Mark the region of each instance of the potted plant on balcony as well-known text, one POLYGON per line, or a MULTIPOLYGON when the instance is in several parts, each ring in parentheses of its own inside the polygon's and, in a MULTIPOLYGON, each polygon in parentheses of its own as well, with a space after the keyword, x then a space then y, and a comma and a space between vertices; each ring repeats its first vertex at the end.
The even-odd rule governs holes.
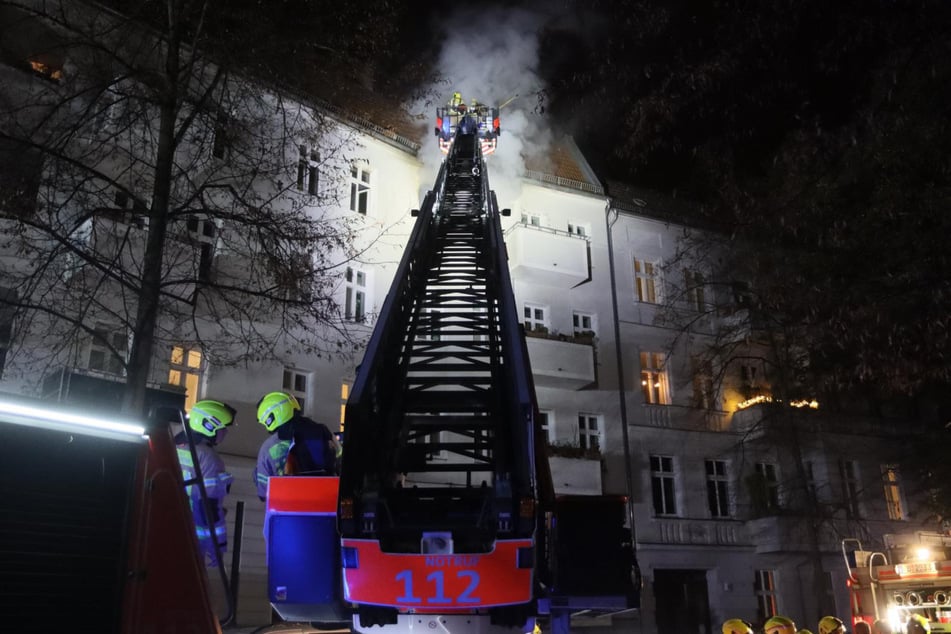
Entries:
POLYGON ((602 456, 599 448, 583 448, 574 444, 562 443, 554 443, 547 446, 549 457, 555 456, 559 457, 577 459, 600 460, 602 456))
POLYGON ((547 326, 540 325, 536 325, 529 329, 527 327, 525 332, 526 336, 530 336, 544 338, 548 337, 549 330, 547 326))
POLYGON ((595 333, 590 330, 586 330, 578 332, 574 335, 574 342, 579 344, 590 345, 594 344, 595 337, 595 333))

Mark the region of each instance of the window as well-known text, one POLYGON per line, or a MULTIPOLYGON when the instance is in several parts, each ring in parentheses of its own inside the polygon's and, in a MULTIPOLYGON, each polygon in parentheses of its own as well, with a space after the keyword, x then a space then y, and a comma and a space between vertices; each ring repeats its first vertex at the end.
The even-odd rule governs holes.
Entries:
POLYGON ((705 460, 707 483, 707 490, 708 506, 712 518, 730 517, 728 479, 726 469, 726 462, 718 460, 705 460))
POLYGON ((306 410, 306 405, 309 400, 309 395, 310 373, 292 368, 285 368, 283 372, 282 388, 296 397, 299 403, 302 412, 306 410))
POLYGON ((663 456, 651 455, 650 460, 653 504, 656 515, 676 515, 677 511, 675 497, 675 480, 673 470, 673 457, 663 456))
POLYGON ((182 346, 174 346, 171 352, 168 384, 183 387, 186 391, 185 408, 190 409, 198 399, 198 393, 202 369, 202 352, 197 348, 182 346))
POLYGON ((366 272, 347 267, 345 279, 345 319, 356 322, 364 322, 366 318, 366 289, 367 285, 366 272))
POLYGON ((319 160, 319 153, 314 149, 308 150, 304 144, 299 147, 299 155, 297 177, 297 189, 305 192, 310 195, 317 195, 319 180, 318 166, 319 160))
POLYGON ((4 288, 0 288, 0 379, 2 377, 8 351, 11 347, 15 309, 15 305, 18 300, 18 294, 14 289, 4 288))
POLYGON ((733 301, 736 308, 749 308, 752 304, 752 294, 749 283, 744 281, 732 281, 732 287, 733 301))
POLYGON ((41 181, 42 165, 42 155, 37 151, 13 140, 0 139, 0 214, 16 217, 24 218, 34 214, 41 181))
POLYGON ((684 270, 685 296, 686 301, 690 308, 702 313, 706 307, 704 291, 704 279, 701 273, 687 269, 684 270))
POLYGON ((527 303, 523 305, 523 322, 526 332, 533 332, 548 333, 548 321, 547 317, 548 311, 548 307, 527 303))
POLYGON ((591 235, 590 225, 584 223, 572 222, 574 221, 568 223, 568 232, 569 234, 581 237, 587 237, 591 235))
POLYGON ((751 482, 751 497, 754 515, 760 516, 778 510, 780 505, 778 477, 778 470, 776 464, 759 462, 755 464, 755 470, 751 482))
POLYGON ((550 410, 541 410, 538 412, 539 416, 539 425, 546 443, 550 445, 554 443, 554 413, 550 410))
POLYGON ((601 431, 600 415, 592 414, 579 413, 578 418, 578 438, 579 448, 600 451, 601 445, 601 431))
POLYGON ((202 282, 207 282, 211 281, 211 275, 214 258, 218 229, 214 221, 210 219, 201 219, 190 215, 186 220, 186 227, 190 238, 199 246, 199 257, 197 275, 197 279, 202 282))
POLYGON ((841 460, 839 464, 843 490, 843 499, 847 517, 853 519, 860 517, 859 506, 859 483, 857 473, 857 465, 855 461, 845 460, 841 460))
POLYGON ((128 349, 128 340, 124 330, 111 325, 98 324, 90 341, 87 367, 92 370, 118 375, 124 375, 128 349))
POLYGON ((596 317, 594 314, 575 311, 572 316, 573 328, 573 333, 576 335, 588 334, 593 335, 596 333, 596 317))
POLYGON ((340 408, 339 427, 339 431, 343 433, 345 426, 346 405, 349 398, 353 382, 344 380, 341 384, 340 397, 340 408))
POLYGON ((367 214, 370 188, 370 173, 365 166, 360 166, 355 164, 351 168, 350 191, 350 210, 365 215, 367 214))
POLYGON ((520 220, 521 224, 533 226, 540 227, 542 222, 541 215, 534 213, 522 213, 520 220))
POLYGON ((712 361, 696 357, 692 357, 691 362, 693 374, 693 387, 692 406, 701 409, 716 409, 717 405, 716 396, 714 385, 712 361))
POLYGON ((816 479, 814 462, 810 460, 811 461, 804 461, 804 468, 806 480, 806 490, 809 497, 808 502, 810 506, 818 501, 818 488, 816 479))
POLYGON ((669 404, 668 382, 666 372, 663 368, 666 359, 662 353, 648 352, 640 352, 641 384, 645 403, 654 404, 669 404))
POLYGON ((757 598, 758 610, 758 621, 762 622, 777 614, 776 595, 775 581, 774 578, 775 573, 771 570, 755 570, 754 591, 757 598))
POLYGON ((638 301, 648 303, 660 303, 659 263, 642 260, 634 258, 634 264, 635 284, 638 301))
POLYGON ((232 141, 232 119, 230 115, 224 111, 219 110, 216 119, 214 128, 212 154, 216 158, 225 159, 230 152, 232 141))
POLYGON ((882 472, 884 491, 887 510, 889 519, 896 520, 901 520, 906 518, 902 497, 899 473, 897 466, 893 465, 882 465, 882 472))

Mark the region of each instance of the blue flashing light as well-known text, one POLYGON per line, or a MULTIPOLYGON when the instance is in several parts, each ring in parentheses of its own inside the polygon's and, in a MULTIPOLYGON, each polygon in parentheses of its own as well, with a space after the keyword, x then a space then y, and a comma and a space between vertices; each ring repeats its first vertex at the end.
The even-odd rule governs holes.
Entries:
POLYGON ((341 554, 342 567, 345 569, 354 569, 359 568, 358 551, 355 547, 342 547, 341 554))

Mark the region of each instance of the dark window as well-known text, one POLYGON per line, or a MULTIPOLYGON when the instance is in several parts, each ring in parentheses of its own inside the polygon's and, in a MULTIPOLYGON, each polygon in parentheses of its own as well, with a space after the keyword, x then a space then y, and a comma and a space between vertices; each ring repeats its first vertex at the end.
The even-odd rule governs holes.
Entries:
POLYGON ((42 170, 42 154, 34 149, 12 140, 0 139, 0 216, 26 218, 34 213, 39 190, 42 170))
POLYGON ((675 493, 675 482, 673 470, 673 459, 668 456, 650 456, 653 505, 656 515, 675 515, 677 511, 675 493))
POLYGON ((214 157, 223 159, 230 150, 232 142, 232 130, 231 132, 232 122, 231 117, 223 111, 219 111, 215 124, 212 153, 214 157))
POLYGON ((707 480, 707 487, 708 507, 712 518, 730 517, 728 481, 725 462, 717 460, 706 460, 705 464, 707 480))
POLYGON ((11 346, 15 308, 15 304, 18 298, 17 292, 12 289, 0 288, 0 379, 2 377, 8 351, 11 346))

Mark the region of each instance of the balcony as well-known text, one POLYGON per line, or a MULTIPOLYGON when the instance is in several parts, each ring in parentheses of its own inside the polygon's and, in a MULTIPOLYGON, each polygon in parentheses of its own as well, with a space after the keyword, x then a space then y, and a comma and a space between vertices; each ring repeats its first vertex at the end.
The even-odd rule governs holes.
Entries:
POLYGON ((601 468, 601 461, 597 456, 578 448, 573 447, 551 446, 549 450, 549 464, 556 494, 602 495, 601 468))
POLYGON ((507 231, 506 240, 510 270, 513 277, 530 284, 536 284, 566 288, 570 288, 588 279, 590 275, 590 254, 587 240, 564 231, 524 224, 516 224, 507 231))
POLYGON ((560 336, 543 333, 526 332, 527 347, 534 380, 536 386, 577 390, 594 383, 596 379, 595 372, 594 349, 590 338, 574 338, 570 336, 560 336))
POLYGON ((721 520, 690 518, 655 518, 648 522, 642 522, 638 529, 638 541, 644 543, 705 546, 728 546, 745 545, 749 543, 749 536, 745 530, 742 522, 727 519, 721 520))
POLYGON ((696 431, 722 432, 728 429, 730 417, 728 412, 722 411, 671 405, 645 404, 642 406, 643 418, 639 423, 651 427, 696 431))

